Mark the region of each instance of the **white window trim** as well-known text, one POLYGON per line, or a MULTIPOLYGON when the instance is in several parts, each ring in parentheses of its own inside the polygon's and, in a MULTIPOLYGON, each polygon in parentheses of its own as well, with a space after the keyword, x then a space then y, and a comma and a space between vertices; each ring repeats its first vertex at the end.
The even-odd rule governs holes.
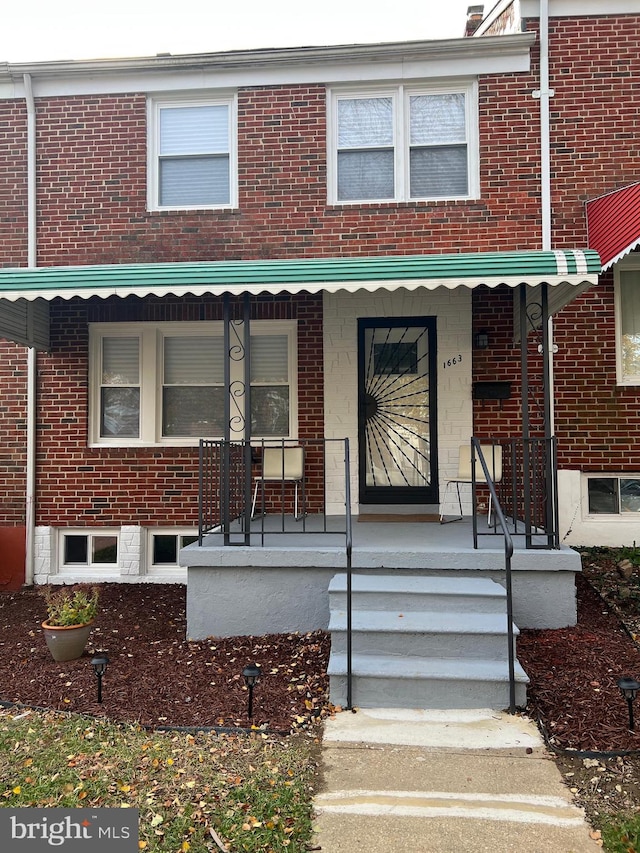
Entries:
POLYGON ((589 492, 588 487, 590 479, 623 479, 640 480, 640 473, 612 472, 590 472, 587 474, 583 474, 581 486, 583 511, 582 516, 583 520, 588 521, 620 521, 624 523, 629 523, 638 524, 640 513, 634 512, 602 513, 593 513, 589 512, 589 492))
POLYGON ((71 572, 75 575, 88 574, 93 574, 98 571, 112 572, 114 568, 118 568, 120 557, 120 528, 66 528, 57 530, 57 551, 58 573, 67 573, 71 572), (117 561, 113 563, 92 563, 90 557, 92 551, 90 539, 94 537, 103 537, 106 536, 115 537, 118 557, 117 561), (85 536, 89 539, 88 546, 88 563, 65 563, 65 536, 85 536))
POLYGON ((616 354, 616 381, 618 386, 633 386, 640 385, 640 375, 634 376, 626 376, 623 371, 622 346, 622 334, 621 317, 622 313, 621 302, 621 292, 620 271, 640 270, 640 258, 633 256, 624 259, 614 265, 614 300, 615 322, 616 354))
MULTIPOLYGON (((88 443, 89 447, 178 446, 198 446, 199 438, 223 438, 219 436, 162 437, 162 342, 165 337, 194 335, 198 336, 223 335, 223 321, 187 321, 179 322, 99 323, 89 324, 89 426, 88 443), (104 337, 136 337, 140 339, 140 426, 139 437, 105 437, 100 435, 101 346, 104 337)), ((286 335, 288 339, 290 434, 276 438, 297 439, 298 425, 297 320, 252 320, 250 326, 251 336, 286 335)), ((242 361, 231 361, 238 371, 236 378, 243 382, 242 361)), ((263 436, 255 435, 251 439, 260 440, 263 436)), ((265 435, 265 441, 274 437, 265 435)))
POLYGON ((175 95, 147 99, 147 207, 149 211, 220 210, 233 209, 238 207, 237 111, 237 95, 232 93, 198 98, 175 95), (183 206, 175 206, 159 205, 159 171, 158 167, 159 153, 160 114, 162 107, 223 105, 229 106, 229 176, 230 198, 228 203, 222 204, 183 206))
POLYGON ((197 536, 198 532, 196 528, 180 527, 160 527, 156 528, 147 528, 147 538, 145 551, 146 555, 146 564, 144 570, 145 575, 154 575, 173 574, 178 570, 186 572, 186 568, 179 565, 179 553, 181 549, 179 540, 177 544, 177 558, 176 563, 153 563, 153 541, 155 536, 174 536, 178 538, 185 536, 197 536))
POLYGON ((445 202, 455 200, 474 200, 480 196, 479 164, 479 135, 478 86, 476 80, 467 80, 462 82, 436 86, 401 84, 385 87, 340 88, 336 87, 327 87, 327 155, 328 203, 339 206, 396 204, 402 202, 419 204, 445 202), (409 197, 409 97, 418 95, 461 93, 465 95, 465 109, 468 179, 468 194, 463 196, 409 197), (370 98, 391 97, 394 105, 395 198, 348 200, 338 200, 337 186, 338 166, 338 103, 341 98, 370 98))

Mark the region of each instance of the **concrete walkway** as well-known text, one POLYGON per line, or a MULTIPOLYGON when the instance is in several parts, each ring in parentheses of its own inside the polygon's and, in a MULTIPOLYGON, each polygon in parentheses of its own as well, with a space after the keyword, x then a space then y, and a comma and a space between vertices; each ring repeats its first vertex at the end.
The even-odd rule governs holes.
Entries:
POLYGON ((595 853, 602 848, 592 839, 582 811, 575 805, 533 722, 525 718, 489 711, 413 711, 372 709, 340 713, 325 723, 322 757, 323 780, 314 799, 316 814, 313 848, 329 853, 511 853, 595 853))

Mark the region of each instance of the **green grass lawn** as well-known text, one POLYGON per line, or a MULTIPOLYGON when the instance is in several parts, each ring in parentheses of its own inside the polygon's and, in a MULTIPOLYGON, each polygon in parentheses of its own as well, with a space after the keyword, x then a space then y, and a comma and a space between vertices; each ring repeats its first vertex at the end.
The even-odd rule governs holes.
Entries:
POLYGON ((140 809, 140 850, 169 852, 221 850, 221 843, 233 851, 286 851, 302 853, 311 838, 311 797, 316 764, 317 739, 309 734, 277 739, 260 734, 233 734, 153 732, 96 719, 13 709, 0 711, 0 793, 4 807, 125 807, 140 809))

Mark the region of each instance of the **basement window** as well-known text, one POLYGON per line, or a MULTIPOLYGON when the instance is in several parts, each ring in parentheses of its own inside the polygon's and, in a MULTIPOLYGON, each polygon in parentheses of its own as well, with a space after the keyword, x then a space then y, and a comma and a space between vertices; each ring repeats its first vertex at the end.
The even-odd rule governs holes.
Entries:
POLYGON ((149 550, 149 570, 153 572, 164 569, 179 568, 178 558, 180 549, 184 548, 198 540, 198 534, 194 531, 183 531, 157 530, 150 531, 149 550))
POLYGON ((600 515, 626 515, 632 513, 640 513, 640 477, 631 477, 601 476, 588 478, 588 508, 589 514, 600 515))
POLYGON ((101 568, 118 566, 118 534, 103 531, 97 532, 73 531, 63 533, 61 537, 61 565, 65 567, 101 568))

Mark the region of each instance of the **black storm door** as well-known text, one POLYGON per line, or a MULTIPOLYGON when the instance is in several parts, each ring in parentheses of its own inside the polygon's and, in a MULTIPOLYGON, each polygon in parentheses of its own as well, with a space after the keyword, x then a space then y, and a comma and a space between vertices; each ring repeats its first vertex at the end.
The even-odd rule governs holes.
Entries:
POLYGON ((359 393, 359 503, 364 504, 399 504, 438 503, 436 381, 436 317, 410 318, 360 319, 358 323, 359 393))

